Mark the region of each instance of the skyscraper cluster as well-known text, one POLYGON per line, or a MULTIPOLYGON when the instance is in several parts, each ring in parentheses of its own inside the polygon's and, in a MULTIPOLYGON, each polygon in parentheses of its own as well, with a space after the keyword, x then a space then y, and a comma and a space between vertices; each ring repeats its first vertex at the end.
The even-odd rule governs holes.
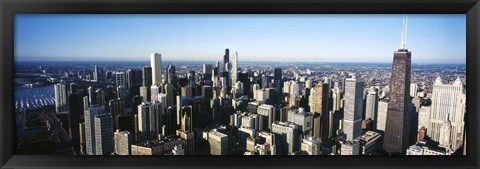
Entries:
POLYGON ((400 48, 394 52, 389 81, 379 82, 354 70, 325 73, 276 65, 259 70, 251 69, 245 64, 240 64, 238 52, 231 52, 228 48, 224 50, 223 61, 200 65, 166 64, 162 68, 162 54, 152 53, 150 57, 150 64, 139 68, 128 67, 127 71, 95 66, 93 72, 94 82, 82 87, 72 82, 68 93, 64 83, 55 84, 55 112, 69 112, 69 132, 75 151, 88 155, 271 155, 369 155, 373 154, 442 155, 453 154, 464 145, 466 104, 465 89, 461 78, 457 77, 452 84, 445 84, 440 76, 431 84, 412 81, 412 52, 405 48, 406 19, 400 48))

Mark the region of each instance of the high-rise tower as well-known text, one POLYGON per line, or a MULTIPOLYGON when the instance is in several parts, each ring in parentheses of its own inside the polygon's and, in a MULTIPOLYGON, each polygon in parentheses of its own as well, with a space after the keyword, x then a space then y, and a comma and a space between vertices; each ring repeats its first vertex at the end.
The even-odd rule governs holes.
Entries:
POLYGON ((61 83, 58 83, 54 85, 55 99, 55 106, 56 112, 62 112, 67 111, 67 96, 65 84, 61 83))
POLYGON ((159 85, 162 83, 162 79, 161 62, 161 54, 157 53, 152 53, 150 57, 150 62, 152 69, 152 85, 159 85))
POLYGON ((390 95, 387 112, 387 116, 383 148, 390 153, 404 153, 408 146, 410 123, 410 114, 408 110, 408 107, 410 103, 410 93, 411 67, 411 52, 405 49, 406 42, 407 22, 407 18, 404 17, 403 21, 401 49, 394 52, 390 85, 390 95))
POLYGON ((232 64, 232 69, 230 73, 231 73, 231 86, 234 86, 237 81, 238 69, 238 53, 237 51, 233 57, 232 64))
POLYGON ((176 76, 175 72, 176 70, 175 66, 174 66, 170 64, 169 64, 167 68, 167 84, 173 85, 175 86, 177 85, 176 80, 176 76))
POLYGON ((346 136, 345 140, 352 141, 357 138, 361 136, 361 124, 362 118, 363 102, 363 98, 364 79, 360 78, 353 77, 346 79, 345 87, 345 99, 344 116, 343 129, 346 136))
POLYGON ((453 84, 444 84, 439 76, 435 81, 433 85, 432 98, 432 102, 429 123, 427 130, 429 137, 434 141, 439 142, 441 146, 449 148, 454 151, 458 149, 462 144, 463 140, 465 121, 464 121, 466 101, 466 96, 463 92, 464 88, 460 78, 456 79, 453 84))
POLYGON ((230 57, 229 50, 228 48, 225 49, 224 60, 224 71, 228 71, 229 70, 228 67, 229 62, 230 64, 229 57, 230 57))
POLYGON ((100 74, 99 69, 97 65, 94 66, 94 70, 93 77, 95 82, 98 82, 99 80, 99 78, 100 74))

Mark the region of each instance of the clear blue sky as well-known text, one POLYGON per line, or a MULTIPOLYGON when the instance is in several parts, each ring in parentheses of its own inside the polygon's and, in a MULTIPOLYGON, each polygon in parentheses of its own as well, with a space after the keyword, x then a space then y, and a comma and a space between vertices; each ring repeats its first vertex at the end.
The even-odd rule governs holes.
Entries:
MULTIPOLYGON (((209 61, 222 60, 225 47, 239 52, 239 61, 273 61, 358 62, 392 62, 393 51, 400 49, 402 19, 402 15, 164 15, 76 15, 16 14, 15 19, 15 60, 131 60, 146 61, 153 52, 161 53, 164 61, 209 61)), ((407 49, 412 51, 412 63, 466 63, 466 19, 464 14, 459 15, 408 15, 407 49)))

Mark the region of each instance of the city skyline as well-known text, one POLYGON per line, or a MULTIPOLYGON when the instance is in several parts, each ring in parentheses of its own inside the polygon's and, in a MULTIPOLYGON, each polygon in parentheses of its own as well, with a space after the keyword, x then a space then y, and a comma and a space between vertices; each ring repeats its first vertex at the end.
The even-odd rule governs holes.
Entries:
MULTIPOLYGON (((238 52, 242 62, 277 60, 304 62, 335 62, 392 63, 392 52, 400 48, 401 15, 27 15, 16 15, 15 32, 15 57, 17 61, 51 60, 77 61, 98 60, 147 61, 149 54, 156 52, 160 53, 164 62, 173 61, 186 61, 192 58, 199 61, 214 61, 223 55, 223 51, 214 49, 229 47, 232 52, 238 52)), ((408 36, 406 48, 416 53, 416 57, 412 58, 412 63, 452 63, 465 64, 466 59, 466 32, 465 15, 409 15, 408 36)))
MULTIPOLYGON (((430 51, 417 46, 410 51, 408 45, 408 16, 403 15, 399 49, 393 51, 393 64, 389 65, 365 63, 351 64, 315 64, 315 59, 310 59, 308 64, 291 63, 280 54, 272 58, 260 58, 285 62, 284 64, 242 64, 244 56, 238 53, 242 48, 225 48, 223 55, 218 54, 214 62, 203 64, 190 61, 200 58, 202 47, 197 45, 199 56, 189 56, 190 63, 179 65, 165 64, 165 52, 156 51, 135 58, 135 62, 117 63, 124 55, 118 55, 113 58, 103 57, 112 61, 103 66, 98 64, 100 59, 82 63, 64 62, 27 62, 16 65, 15 84, 15 108, 19 154, 108 155, 460 155, 465 146, 466 88, 466 65, 449 64, 439 65, 420 64, 412 69, 412 59, 417 57, 417 51, 430 51), (149 64, 142 66, 143 58, 149 58, 149 64), (46 146, 39 149, 39 143, 46 146)), ((81 46, 85 50, 77 52, 57 46, 60 55, 65 51, 85 55, 97 49, 123 45, 105 43, 92 48, 81 46)), ((391 45, 386 44, 377 50, 368 50, 372 57, 355 59, 338 57, 349 62, 367 62, 374 58, 375 52, 381 53, 391 45)), ((300 41, 298 48, 304 48, 314 44, 300 41)), ((79 37, 75 36, 63 36, 76 44, 79 37)), ((347 50, 333 48, 326 52, 332 51, 341 53, 347 50)), ((345 47, 363 55, 368 52, 345 47)), ((261 37, 255 37, 256 43, 265 43, 261 37)), ((310 51, 294 50, 301 55, 310 51)), ((254 50, 260 54, 270 49, 254 50)), ((205 46, 211 46, 209 40, 205 40, 205 46)), ((426 58, 438 62, 441 58, 426 58)), ((176 47, 190 47, 187 43, 176 47)), ((51 56, 49 60, 63 60, 51 56)), ((292 57, 299 62, 303 58, 292 57)), ((130 51, 126 46, 121 50, 130 51)), ((183 60, 178 55, 175 60, 183 60)), ((95 39, 102 40, 99 34, 95 39)))

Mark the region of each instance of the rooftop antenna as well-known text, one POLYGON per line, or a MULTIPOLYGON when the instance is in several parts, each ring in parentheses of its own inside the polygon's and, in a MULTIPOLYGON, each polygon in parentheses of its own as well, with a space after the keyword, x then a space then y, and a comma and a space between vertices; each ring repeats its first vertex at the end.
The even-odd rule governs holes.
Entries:
POLYGON ((401 48, 402 50, 405 49, 406 45, 406 38, 408 26, 408 16, 403 15, 402 30, 401 44, 401 48))
POLYGON ((405 31, 404 40, 404 44, 403 48, 406 48, 407 39, 408 27, 408 16, 406 16, 405 21, 405 31))

